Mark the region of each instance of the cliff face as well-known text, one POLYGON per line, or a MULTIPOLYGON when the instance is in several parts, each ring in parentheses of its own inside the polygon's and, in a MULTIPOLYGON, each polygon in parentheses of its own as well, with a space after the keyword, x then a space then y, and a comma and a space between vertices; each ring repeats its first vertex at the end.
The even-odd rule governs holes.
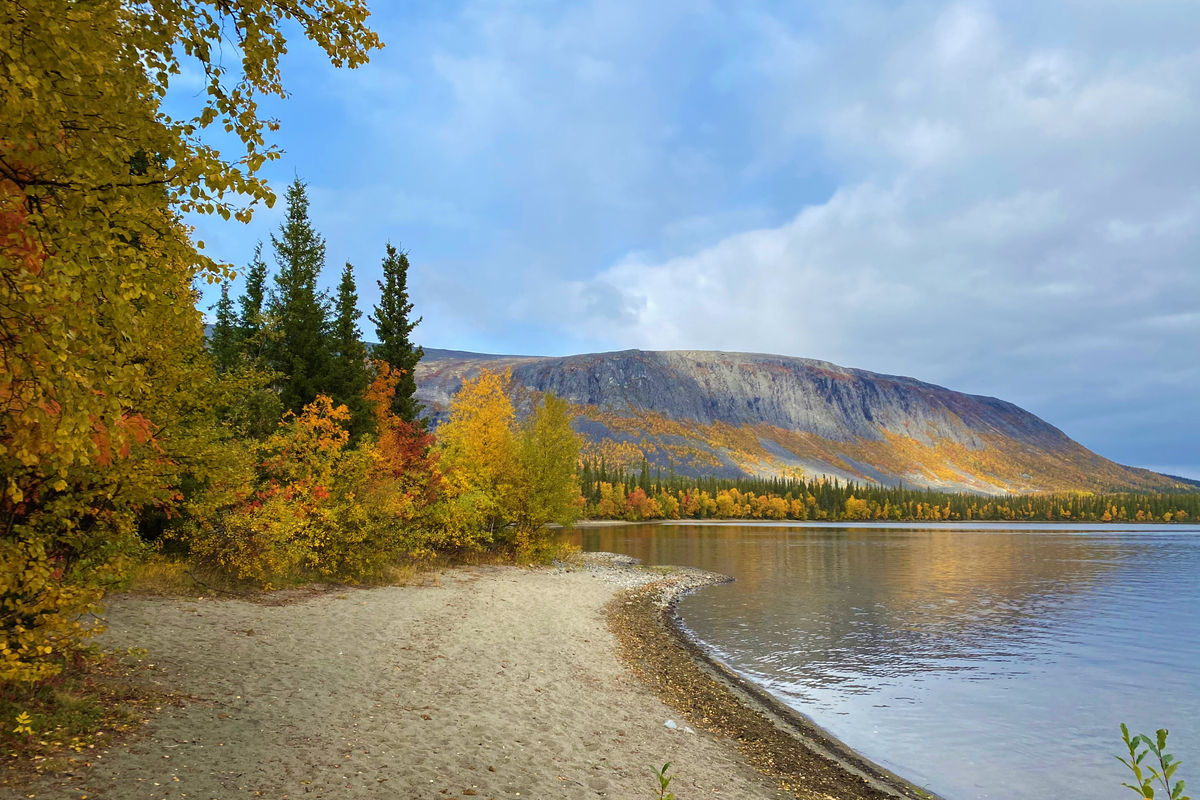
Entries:
POLYGON ((1087 450, 1048 423, 1010 403, 993 398, 963 394, 909 378, 881 375, 814 360, 767 355, 700 351, 645 352, 636 350, 555 358, 486 355, 429 349, 417 369, 418 396, 439 422, 462 381, 483 369, 512 370, 514 399, 521 410, 543 392, 553 392, 576 406, 576 428, 587 437, 587 451, 612 463, 636 468, 644 457, 651 465, 685 474, 830 476, 861 481, 990 492, 1173 488, 1179 482, 1149 471, 1121 466, 1087 450))

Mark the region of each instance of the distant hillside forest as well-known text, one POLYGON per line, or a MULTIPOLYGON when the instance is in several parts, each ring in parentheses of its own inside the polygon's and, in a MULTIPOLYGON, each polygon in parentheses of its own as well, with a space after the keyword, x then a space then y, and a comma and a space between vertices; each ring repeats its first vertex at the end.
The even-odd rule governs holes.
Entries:
POLYGON ((871 485, 827 479, 686 478, 651 470, 645 463, 638 473, 609 469, 604 462, 584 461, 579 472, 585 518, 611 520, 724 519, 864 521, 879 520, 902 521, 1015 521, 1184 523, 1200 520, 1200 493, 1074 493, 994 496, 871 485))

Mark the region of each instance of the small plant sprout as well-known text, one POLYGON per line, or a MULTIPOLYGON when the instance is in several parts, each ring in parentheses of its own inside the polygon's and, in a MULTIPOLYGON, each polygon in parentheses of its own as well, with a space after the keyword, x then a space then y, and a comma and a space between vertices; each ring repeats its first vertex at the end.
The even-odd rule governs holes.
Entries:
POLYGON ((661 769, 651 768, 659 783, 659 789, 658 800, 675 800, 675 795, 667 790, 674 777, 667 775, 668 771, 671 766, 671 762, 666 762, 661 769))
POLYGON ((22 712, 16 716, 16 726, 13 731, 15 734, 27 734, 31 735, 33 733, 32 724, 32 719, 28 712, 22 712))
POLYGON ((1123 740, 1129 752, 1129 758, 1117 757, 1133 774, 1136 783, 1121 784, 1147 800, 1153 800, 1156 796, 1155 784, 1160 785, 1164 793, 1158 796, 1166 800, 1191 800, 1183 792, 1186 782, 1181 779, 1172 784, 1171 780, 1181 762, 1165 751, 1168 729, 1158 729, 1154 740, 1143 734, 1131 736, 1127 727, 1123 722, 1120 726, 1123 740), (1154 756, 1147 763, 1143 764, 1150 755, 1154 756))

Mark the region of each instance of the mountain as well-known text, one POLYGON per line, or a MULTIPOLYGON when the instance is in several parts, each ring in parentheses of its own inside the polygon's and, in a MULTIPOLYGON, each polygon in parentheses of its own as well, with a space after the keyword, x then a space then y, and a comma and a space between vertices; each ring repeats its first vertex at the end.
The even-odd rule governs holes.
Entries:
POLYGON ((463 379, 484 370, 512 370, 514 401, 519 412, 527 411, 541 392, 552 392, 571 402, 576 413, 575 428, 587 438, 586 452, 615 465, 637 469, 645 457, 652 467, 685 475, 831 477, 876 483, 991 493, 1081 490, 1195 490, 1190 482, 1114 463, 1086 449, 1037 416, 1000 399, 960 393, 910 378, 877 374, 814 360, 771 355, 701 351, 627 351, 559 357, 506 356, 428 349, 417 368, 418 398, 440 423, 463 379))

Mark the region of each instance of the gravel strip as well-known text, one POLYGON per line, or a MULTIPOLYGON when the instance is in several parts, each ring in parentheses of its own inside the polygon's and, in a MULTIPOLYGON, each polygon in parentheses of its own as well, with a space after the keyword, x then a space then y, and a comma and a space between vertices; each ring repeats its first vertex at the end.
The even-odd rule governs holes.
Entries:
POLYGON ((630 558, 596 553, 595 574, 605 580, 628 580, 629 586, 608 605, 609 626, 619 641, 622 660, 654 691, 692 725, 735 741, 748 763, 797 798, 827 798, 841 800, 883 800, 887 798, 936 799, 934 795, 873 764, 800 715, 707 654, 682 632, 675 609, 678 599, 700 587, 733 580, 729 577, 690 568, 638 568, 630 558), (641 575, 622 578, 605 574, 620 570, 641 575))

